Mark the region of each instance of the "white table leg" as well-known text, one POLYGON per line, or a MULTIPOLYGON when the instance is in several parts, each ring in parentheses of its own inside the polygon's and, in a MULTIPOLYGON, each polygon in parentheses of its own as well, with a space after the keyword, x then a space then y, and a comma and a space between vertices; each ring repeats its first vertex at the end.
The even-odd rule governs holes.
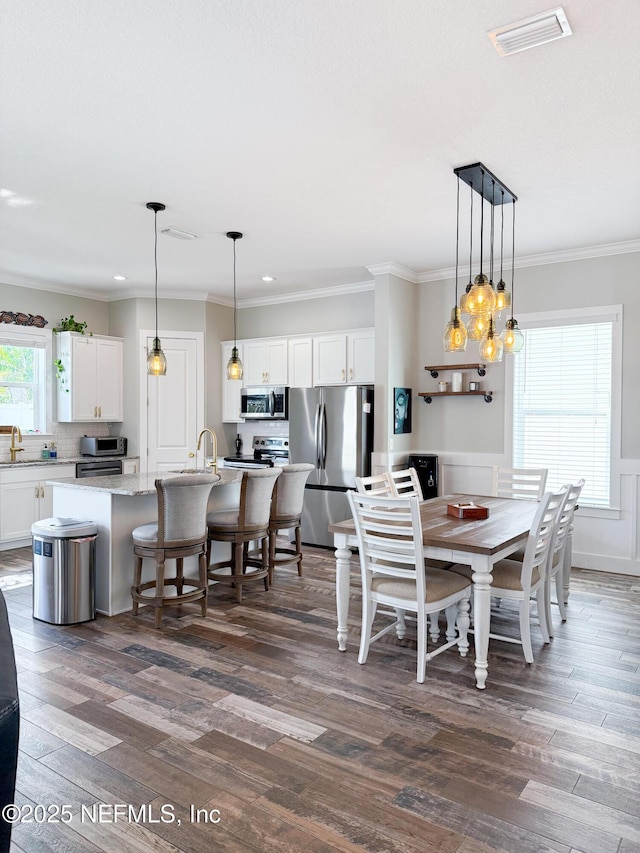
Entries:
POLYGON ((340 651, 346 651, 348 628, 349 600, 350 588, 350 569, 351 551, 348 546, 348 537, 344 534, 334 533, 334 539, 336 562, 336 585, 337 633, 338 647, 340 651))
POLYGON ((488 672, 488 655, 490 624, 491 590, 492 577, 491 572, 491 562, 485 557, 473 555, 472 560, 473 578, 474 614, 475 675, 477 689, 485 689, 488 672))

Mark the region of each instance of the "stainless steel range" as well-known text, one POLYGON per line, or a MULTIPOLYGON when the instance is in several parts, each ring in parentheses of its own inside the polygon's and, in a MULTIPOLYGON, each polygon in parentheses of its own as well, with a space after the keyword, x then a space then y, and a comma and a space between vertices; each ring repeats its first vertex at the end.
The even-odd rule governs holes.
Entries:
POLYGON ((253 456, 233 455, 224 458, 224 466, 229 468, 250 469, 278 466, 282 467, 289 464, 289 438, 269 436, 255 436, 253 440, 253 456))

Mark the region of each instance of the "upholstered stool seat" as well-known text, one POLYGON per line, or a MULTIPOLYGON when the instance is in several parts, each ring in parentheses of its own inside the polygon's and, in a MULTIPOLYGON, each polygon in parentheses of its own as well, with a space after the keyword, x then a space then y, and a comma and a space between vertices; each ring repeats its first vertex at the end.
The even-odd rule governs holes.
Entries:
POLYGON ((217 582, 235 585, 237 602, 242 601, 242 585, 252 580, 264 579, 265 591, 269 588, 268 578, 269 572, 268 544, 270 511, 274 487, 282 469, 270 468, 248 470, 243 472, 240 490, 240 503, 238 509, 226 509, 209 513, 206 518, 208 531, 207 554, 208 578, 217 582), (231 546, 231 559, 210 564, 211 541, 229 542, 231 546), (260 543, 259 555, 249 554, 249 543, 255 541, 260 543))
POLYGON ((134 579, 131 591, 133 602, 133 614, 137 616, 139 603, 155 606, 155 625, 158 629, 161 625, 163 607, 170 604, 200 601, 202 616, 206 615, 208 585, 206 556, 207 542, 206 509, 209 496, 216 475, 200 474, 155 480, 158 500, 158 521, 146 523, 134 529, 132 533, 135 559, 134 568, 134 579), (198 578, 184 578, 184 557, 198 556, 198 578), (143 558, 154 559, 156 566, 155 579, 142 582, 143 558), (165 577, 165 560, 176 560, 176 574, 172 577, 165 577))
POLYGON ((301 520, 306 482, 314 466, 309 463, 297 463, 282 468, 274 490, 269 523, 269 583, 273 582, 274 570, 276 566, 297 565, 298 576, 302 576, 301 520), (279 530, 294 530, 295 548, 289 548, 277 544, 277 534, 279 530))

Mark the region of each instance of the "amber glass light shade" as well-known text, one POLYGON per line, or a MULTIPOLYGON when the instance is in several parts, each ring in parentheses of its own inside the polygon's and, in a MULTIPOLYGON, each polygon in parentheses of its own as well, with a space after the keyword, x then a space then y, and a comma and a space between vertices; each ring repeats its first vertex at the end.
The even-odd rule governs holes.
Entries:
POLYGON ((517 320, 510 318, 506 323, 505 328, 500 336, 503 343, 504 351, 508 353, 516 353, 522 351, 524 344, 524 336, 522 332, 518 327, 517 320))
POLYGON ((475 279, 474 283, 467 296, 466 304, 467 312, 473 315, 482 313, 487 314, 493 313, 495 306, 496 295, 487 278, 482 272, 475 279))
POLYGON ((443 337, 443 346, 445 352, 463 352, 466 348, 468 337, 466 329, 460 318, 460 308, 454 307, 451 313, 451 318, 446 327, 443 337))
POLYGON ((476 341, 480 341, 484 336, 488 330, 490 319, 490 315, 480 314, 474 314, 467 323, 466 327, 469 340, 476 341))
POLYGON ((494 332, 492 319, 490 320, 487 333, 482 340, 479 349, 479 354, 481 359, 486 362, 498 362, 502 360, 504 347, 503 340, 494 332))
POLYGON ((229 380, 237 380, 242 379, 243 373, 243 364, 239 357, 237 347, 233 347, 231 356, 227 364, 227 376, 229 380))
POLYGON ((167 365, 165 355, 161 347, 160 339, 155 336, 152 349, 149 353, 147 359, 147 367, 148 375, 162 376, 166 375, 167 365))
POLYGON ((502 311, 511 307, 511 293, 506 288, 505 282, 501 279, 498 283, 496 290, 495 312, 499 317, 502 311))

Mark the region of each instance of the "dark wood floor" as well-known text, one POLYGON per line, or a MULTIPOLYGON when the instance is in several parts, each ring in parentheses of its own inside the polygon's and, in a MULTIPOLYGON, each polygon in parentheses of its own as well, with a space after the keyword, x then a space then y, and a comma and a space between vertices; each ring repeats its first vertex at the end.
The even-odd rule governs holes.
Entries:
MULTIPOLYGON (((426 684, 415 682, 415 641, 410 629, 403 643, 387 635, 362 667, 357 664, 359 597, 353 595, 351 639, 346 654, 338 653, 335 640, 334 565, 331 552, 307 549, 303 578, 282 570, 268 594, 260 582, 247 589, 243 605, 236 605, 231 590, 211 590, 209 615, 203 621, 196 604, 170 610, 158 632, 149 611, 63 628, 32 620, 30 586, 6 588, 19 673, 22 721, 17 805, 70 806, 71 822, 16 825, 13 851, 289 851, 398 851, 639 853, 640 845, 640 579, 574 570, 568 623, 557 627, 555 639, 544 648, 534 625, 535 664, 527 667, 518 646, 492 640, 488 689, 474 688, 472 655, 464 661, 452 650, 429 664, 426 684)), ((0 553, 0 580, 29 569, 30 550, 0 553)), ((498 617, 501 632, 515 625, 515 612, 505 602, 498 617)))

